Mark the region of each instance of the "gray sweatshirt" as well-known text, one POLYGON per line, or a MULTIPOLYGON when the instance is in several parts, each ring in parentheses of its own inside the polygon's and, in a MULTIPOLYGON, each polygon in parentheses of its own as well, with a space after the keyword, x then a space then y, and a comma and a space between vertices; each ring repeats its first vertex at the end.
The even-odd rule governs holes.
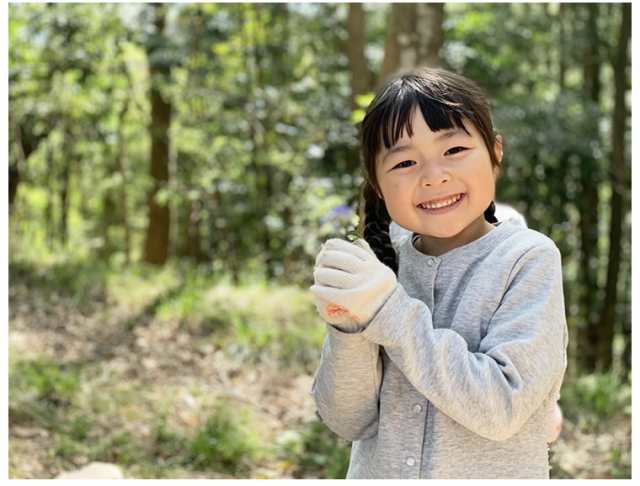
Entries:
POLYGON ((505 478, 549 478, 547 434, 566 368, 567 330, 563 297, 561 256, 554 242, 543 234, 508 221, 499 224, 481 238, 434 258, 415 249, 415 234, 405 235, 393 243, 399 256, 398 285, 370 322, 352 334, 328 324, 318 369, 311 390, 320 418, 334 433, 352 442, 348 478, 505 478))

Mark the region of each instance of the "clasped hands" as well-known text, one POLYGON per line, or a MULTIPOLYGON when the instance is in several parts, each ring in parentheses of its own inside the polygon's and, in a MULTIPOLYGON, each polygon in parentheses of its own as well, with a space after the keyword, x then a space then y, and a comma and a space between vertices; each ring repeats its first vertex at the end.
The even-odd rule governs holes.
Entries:
POLYGON ((397 280, 395 273, 380 261, 365 240, 360 238, 353 243, 342 239, 333 238, 326 241, 316 258, 314 272, 314 284, 309 289, 314 298, 314 302, 319 313, 325 321, 347 332, 355 332, 361 329, 372 319, 396 288, 397 280))

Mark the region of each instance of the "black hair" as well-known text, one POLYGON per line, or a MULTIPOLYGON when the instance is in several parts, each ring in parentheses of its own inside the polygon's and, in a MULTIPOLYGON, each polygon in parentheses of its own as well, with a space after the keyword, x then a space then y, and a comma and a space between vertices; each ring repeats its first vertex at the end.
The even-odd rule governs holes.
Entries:
MULTIPOLYGON (((388 266, 397 274, 398 270, 397 256, 389 235, 390 216, 380 196, 381 192, 376 175, 376 156, 383 147, 392 148, 405 130, 409 136, 413 135, 411 120, 414 110, 418 107, 431 131, 458 127, 469 133, 463 123, 463 117, 471 121, 481 134, 487 147, 493 167, 502 167, 493 150, 496 139, 487 96, 476 83, 463 76, 444 69, 423 67, 398 73, 385 83, 367 108, 359 133, 364 183, 361 188, 361 199, 365 206, 360 211, 359 235, 366 240, 380 261, 388 266)), ((483 215, 488 222, 496 223, 495 206, 493 200, 483 215)))

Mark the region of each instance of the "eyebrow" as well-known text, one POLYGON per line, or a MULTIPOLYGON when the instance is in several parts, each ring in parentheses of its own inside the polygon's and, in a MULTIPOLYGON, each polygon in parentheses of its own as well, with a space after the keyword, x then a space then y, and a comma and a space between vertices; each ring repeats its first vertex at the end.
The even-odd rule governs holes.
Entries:
MULTIPOLYGON (((435 141, 438 141, 450 138, 456 135, 461 134, 467 135, 465 131, 460 128, 450 128, 452 129, 447 129, 441 134, 435 137, 435 141)), ((411 144, 396 145, 387 151, 384 157, 385 160, 389 155, 394 153, 403 151, 411 148, 411 144)))

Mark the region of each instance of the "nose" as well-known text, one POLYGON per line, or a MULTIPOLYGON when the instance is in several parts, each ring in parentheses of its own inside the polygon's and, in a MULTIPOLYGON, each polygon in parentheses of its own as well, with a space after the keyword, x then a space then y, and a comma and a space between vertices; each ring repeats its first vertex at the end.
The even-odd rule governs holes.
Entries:
POLYGON ((426 163, 422 172, 421 179, 421 185, 428 187, 435 186, 449 181, 451 177, 449 173, 445 170, 437 163, 426 163))

